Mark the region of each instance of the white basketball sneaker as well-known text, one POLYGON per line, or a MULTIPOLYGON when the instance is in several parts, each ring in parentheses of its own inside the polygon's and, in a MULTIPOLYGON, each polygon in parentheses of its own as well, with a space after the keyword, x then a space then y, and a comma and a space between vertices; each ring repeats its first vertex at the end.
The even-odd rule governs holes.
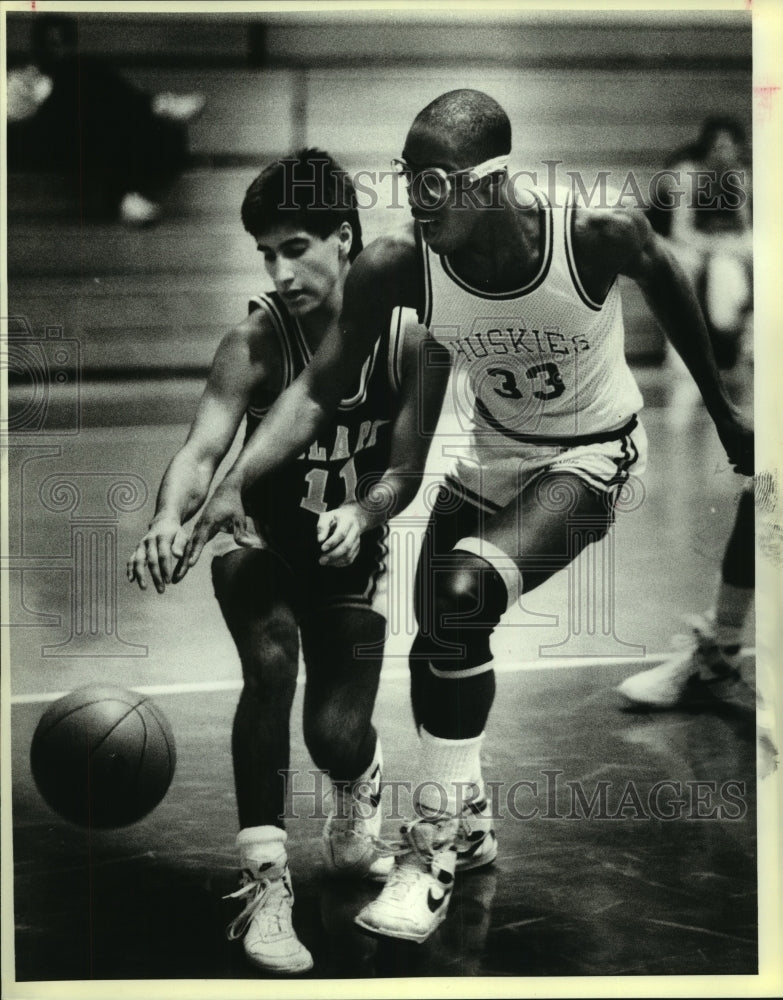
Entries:
POLYGON ((458 817, 446 817, 438 819, 417 819, 402 828, 403 846, 385 886, 378 897, 362 909, 355 919, 358 926, 369 933, 418 942, 424 942, 445 919, 453 887, 457 855, 456 840, 459 822, 458 817))
POLYGON ((740 650, 726 649, 717 643, 712 622, 708 617, 694 621, 693 634, 696 643, 689 651, 673 657, 656 667, 633 675, 620 684, 616 690, 631 704, 649 708, 665 709, 674 708, 688 701, 697 701, 705 697, 728 698, 745 702, 750 690, 742 679, 738 667, 740 650))
POLYGON ((481 796, 464 804, 462 809, 456 842, 457 854, 456 872, 461 872, 484 867, 494 862, 497 856, 497 841, 494 825, 491 804, 484 793, 481 796))
POLYGON ((382 816, 380 808, 382 756, 378 743, 374 760, 368 769, 356 781, 340 784, 332 783, 332 803, 323 832, 322 855, 327 869, 335 874, 384 880, 393 868, 394 858, 380 852, 377 846, 381 828, 382 816))
POLYGON ((270 826, 243 829, 238 835, 237 844, 240 850, 242 872, 240 889, 223 898, 245 899, 245 908, 227 927, 227 936, 231 941, 243 937, 244 950, 249 960, 261 970, 282 974, 295 974, 307 972, 313 967, 313 959, 309 952, 298 939, 292 923, 294 896, 287 863, 285 830, 270 826))

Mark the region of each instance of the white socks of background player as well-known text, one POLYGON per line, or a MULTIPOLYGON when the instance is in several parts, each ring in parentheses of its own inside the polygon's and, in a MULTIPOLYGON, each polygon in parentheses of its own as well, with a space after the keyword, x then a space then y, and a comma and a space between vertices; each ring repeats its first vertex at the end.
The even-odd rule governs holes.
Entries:
POLYGON ((484 792, 480 757, 484 734, 469 739, 459 740, 444 739, 432 735, 422 727, 420 731, 419 762, 419 778, 414 790, 414 808, 416 813, 458 815, 465 803, 480 795, 484 792))

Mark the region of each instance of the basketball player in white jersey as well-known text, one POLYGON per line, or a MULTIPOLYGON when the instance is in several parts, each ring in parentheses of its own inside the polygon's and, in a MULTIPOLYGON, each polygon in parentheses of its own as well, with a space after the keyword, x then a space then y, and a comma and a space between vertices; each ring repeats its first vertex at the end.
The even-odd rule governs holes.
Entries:
POLYGON ((347 379, 354 376, 396 305, 413 307, 469 378, 475 399, 471 440, 444 489, 426 538, 414 597, 420 626, 412 651, 412 700, 420 737, 417 816, 406 828, 395 868, 380 896, 361 911, 356 922, 369 932, 416 941, 425 940, 446 915, 458 849, 477 844, 476 865, 491 861, 496 849, 482 798, 480 748, 495 692, 489 637, 510 603, 564 566, 611 525, 616 492, 631 472, 643 468, 645 439, 636 414, 642 401, 624 361, 618 275, 634 279, 697 383, 732 465, 745 474, 752 469, 753 434, 724 392, 697 300, 686 276, 640 212, 553 204, 545 191, 525 197, 513 187, 506 168, 511 148, 511 128, 504 110, 485 93, 461 89, 440 96, 415 117, 398 164, 407 181, 414 223, 406 233, 374 242, 360 256, 347 279, 340 324, 303 375, 279 401, 206 508, 188 544, 185 559, 192 566, 206 540, 219 530, 233 528, 245 490, 259 487, 280 462, 298 452, 337 403, 347 379), (473 829, 458 821, 467 790, 472 791, 473 829), (590 534, 572 531, 580 516, 591 520, 590 534))
MULTIPOLYGON (((248 510, 265 543, 242 522, 236 544, 212 560, 214 590, 242 661, 244 684, 233 724, 232 751, 240 830, 237 840, 242 883, 235 895, 245 907, 229 928, 230 938, 241 938, 249 960, 261 969, 289 975, 310 970, 313 960, 292 924, 293 889, 287 866, 285 814, 291 708, 297 682, 300 637, 306 672, 303 731, 312 760, 331 777, 331 807, 323 835, 324 861, 334 873, 377 878, 388 874, 392 861, 373 850, 372 834, 379 831, 380 744, 372 720, 385 636, 386 515, 359 511, 363 531, 342 531, 343 522, 356 523, 356 496, 370 484, 386 492, 403 508, 413 497, 430 439, 411 430, 436 422, 441 402, 437 391, 420 405, 417 368, 426 330, 397 312, 332 419, 321 426, 316 442, 276 472, 273 489, 248 499, 248 510), (357 659, 356 647, 372 650, 357 659)), ((306 366, 313 351, 338 318, 345 278, 361 246, 361 229, 351 180, 326 153, 307 149, 286 160, 271 163, 250 186, 242 204, 242 219, 262 255, 276 291, 252 298, 250 315, 221 341, 188 440, 171 461, 162 481, 152 524, 128 562, 128 577, 146 589, 148 571, 159 593, 181 578, 176 568, 187 536, 182 526, 201 505, 244 417, 249 437, 276 397, 306 366)))

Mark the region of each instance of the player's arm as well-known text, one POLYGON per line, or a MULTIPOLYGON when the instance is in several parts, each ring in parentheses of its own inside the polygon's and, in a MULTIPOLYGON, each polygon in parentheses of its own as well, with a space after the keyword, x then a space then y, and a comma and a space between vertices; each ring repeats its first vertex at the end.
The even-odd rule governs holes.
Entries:
POLYGON ((319 516, 317 532, 323 555, 319 561, 325 565, 343 566, 350 564, 358 553, 361 534, 376 527, 400 513, 413 501, 420 487, 431 443, 440 414, 450 370, 451 360, 449 352, 435 341, 424 326, 412 322, 406 330, 402 350, 400 404, 393 424, 389 466, 382 477, 367 495, 319 516))
POLYGON ((586 214, 578 227, 580 263, 590 255, 598 263, 592 270, 593 281, 609 285, 615 274, 627 275, 640 287, 647 302, 668 338, 682 358, 698 387, 731 462, 740 473, 753 474, 753 432, 727 395, 716 364, 705 320, 692 284, 666 242, 654 232, 641 210, 613 210, 586 214))
POLYGON ((263 379, 263 369, 251 356, 251 346, 258 338, 260 318, 255 314, 223 338, 217 350, 207 382, 185 442, 169 463, 159 488, 154 515, 148 530, 127 562, 128 581, 137 581, 142 590, 147 588, 147 569, 158 592, 163 593, 166 584, 179 579, 175 569, 184 552, 187 539, 182 525, 200 508, 207 495, 217 467, 231 446, 244 414, 252 389, 263 379))
POLYGON ((317 436, 320 429, 333 414, 345 393, 355 382, 376 341, 385 331, 394 306, 408 303, 413 249, 411 241, 387 237, 376 241, 364 250, 353 264, 346 279, 340 320, 324 339, 313 358, 291 386, 281 394, 263 422, 257 429, 203 511, 186 548, 185 563, 189 567, 196 563, 205 544, 220 530, 237 532, 243 517, 243 499, 250 489, 283 465, 297 457, 317 436))

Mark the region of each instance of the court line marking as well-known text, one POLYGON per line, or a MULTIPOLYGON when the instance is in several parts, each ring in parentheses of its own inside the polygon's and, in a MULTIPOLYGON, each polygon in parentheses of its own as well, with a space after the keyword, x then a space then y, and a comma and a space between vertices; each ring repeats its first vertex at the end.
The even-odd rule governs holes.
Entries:
MULTIPOLYGON (((533 661, 503 661, 495 665, 495 672, 500 674, 591 667, 636 666, 640 669, 657 665, 672 656, 672 651, 659 654, 649 654, 643 657, 593 657, 543 658, 533 661)), ((241 679, 153 685, 131 685, 131 690, 150 696, 174 694, 204 693, 241 690, 243 683, 241 679)), ((10 698, 11 705, 35 704, 53 701, 66 695, 69 690, 15 695, 10 698)), ((404 680, 410 676, 407 665, 400 667, 383 668, 381 682, 404 680)), ((755 655, 755 648, 749 647, 741 650, 742 657, 755 655)), ((306 680, 301 671, 296 681, 299 686, 306 680)))

